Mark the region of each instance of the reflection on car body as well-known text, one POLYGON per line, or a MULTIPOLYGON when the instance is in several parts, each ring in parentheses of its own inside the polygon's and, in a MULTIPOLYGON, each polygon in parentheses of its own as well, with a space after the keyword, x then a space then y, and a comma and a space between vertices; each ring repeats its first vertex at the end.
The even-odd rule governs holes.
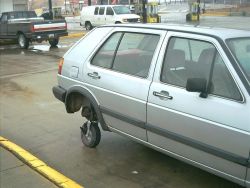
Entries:
POLYGON ((250 39, 250 33, 246 31, 233 30, 214 28, 199 28, 190 26, 172 25, 144 25, 140 24, 132 25, 105 25, 95 29, 82 39, 65 54, 59 66, 58 81, 59 85, 53 88, 54 95, 65 104, 68 113, 73 113, 82 109, 82 116, 88 120, 82 127, 82 142, 89 147, 94 147, 98 145, 101 136, 98 126, 102 126, 102 130, 115 132, 130 138, 169 155, 237 183, 250 188, 250 160, 249 156, 250 146, 250 55, 249 51, 250 39))

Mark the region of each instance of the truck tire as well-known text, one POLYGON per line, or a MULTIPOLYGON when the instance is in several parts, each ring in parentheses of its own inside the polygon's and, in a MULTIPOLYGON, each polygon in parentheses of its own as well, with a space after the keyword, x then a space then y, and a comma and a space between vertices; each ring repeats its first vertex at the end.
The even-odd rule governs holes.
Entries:
POLYGON ((53 38, 55 39, 51 39, 50 38, 49 43, 51 46, 52 47, 58 46, 57 45, 59 41, 59 38, 53 38))
POLYGON ((93 27, 91 23, 90 22, 86 22, 85 25, 86 30, 91 30, 93 27))
POLYGON ((101 137, 101 133, 99 127, 98 128, 98 123, 94 122, 86 121, 81 128, 81 137, 82 143, 86 146, 90 148, 95 148, 100 142, 101 137))
POLYGON ((29 45, 29 39, 27 39, 23 33, 22 33, 18 35, 18 43, 21 49, 28 49, 29 45))

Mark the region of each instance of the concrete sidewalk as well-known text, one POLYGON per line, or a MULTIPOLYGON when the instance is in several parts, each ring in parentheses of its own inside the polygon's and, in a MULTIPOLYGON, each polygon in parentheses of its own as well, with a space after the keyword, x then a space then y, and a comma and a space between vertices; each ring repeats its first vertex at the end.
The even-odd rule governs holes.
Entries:
POLYGON ((1 177, 3 176, 4 181, 1 180, 1 184, 4 184, 4 188, 7 187, 31 187, 37 188, 44 187, 44 178, 47 178, 49 181, 46 182, 48 188, 57 186, 63 188, 83 188, 83 187, 54 169, 49 166, 45 163, 30 153, 26 150, 5 138, 0 136, 0 144, 1 154, 9 155, 10 153, 6 152, 9 151, 19 159, 23 162, 18 161, 11 157, 6 156, 0 157, 1 161, 0 165, 1 173, 1 177), (16 172, 14 171, 7 173, 7 176, 4 176, 6 170, 16 170, 16 172), (20 186, 21 183, 29 185, 27 186, 20 186), (1 169, 3 165, 3 170, 1 169), (13 179, 16 181, 12 181, 13 179), (16 179, 21 181, 17 181, 16 179), (52 181, 54 184, 53 186, 52 181))
POLYGON ((11 188, 15 187, 24 188, 30 187, 28 188, 55 188, 58 186, 56 186, 51 182, 35 171, 22 162, 11 153, 5 149, 1 147, 0 148, 0 187, 3 188, 11 188))

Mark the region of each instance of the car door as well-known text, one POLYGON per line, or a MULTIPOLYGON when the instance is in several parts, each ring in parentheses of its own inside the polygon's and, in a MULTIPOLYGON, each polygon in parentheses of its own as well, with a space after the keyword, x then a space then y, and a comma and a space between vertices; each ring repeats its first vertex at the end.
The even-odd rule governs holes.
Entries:
POLYGON ((147 100, 149 87, 152 81, 152 77, 154 66, 160 46, 159 43, 161 43, 164 37, 165 33, 164 31, 157 31, 144 29, 122 28, 116 28, 114 31, 96 51, 91 56, 87 63, 85 63, 83 77, 87 84, 88 89, 92 92, 98 101, 106 123, 112 130, 124 133, 145 141, 147 140, 145 127, 146 115, 146 102, 147 100))
POLYGON ((99 9, 98 19, 97 23, 98 21, 98 25, 105 25, 106 24, 105 17, 105 10, 106 12, 105 8, 107 7, 101 6, 99 9))
POLYGON ((105 22, 105 24, 109 24, 114 23, 113 20, 114 16, 114 12, 112 8, 108 6, 109 7, 106 7, 105 22))
POLYGON ((7 14, 3 14, 1 17, 1 24, 0 31, 1 33, 0 34, 2 37, 7 36, 8 25, 7 14))
POLYGON ((244 87, 235 73, 221 46, 214 38, 192 34, 168 32, 167 38, 164 44, 164 48, 161 52, 154 75, 153 82, 150 88, 147 109, 147 128, 148 142, 163 149, 169 154, 203 168, 214 173, 220 173, 224 176, 243 185, 246 173, 247 160, 249 155, 249 147, 250 139, 248 130, 245 129, 250 122, 249 101, 245 100, 244 93, 244 87), (206 81, 206 89, 209 93, 187 92, 186 87, 187 81, 192 81, 190 79, 206 81))

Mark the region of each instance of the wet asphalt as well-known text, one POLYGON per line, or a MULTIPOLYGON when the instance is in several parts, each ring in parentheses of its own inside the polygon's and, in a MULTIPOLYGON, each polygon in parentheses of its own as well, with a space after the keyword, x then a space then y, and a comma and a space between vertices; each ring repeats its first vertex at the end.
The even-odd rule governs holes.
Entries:
MULTIPOLYGON (((80 139, 80 131, 79 127, 83 124, 84 120, 79 113, 71 114, 66 113, 64 105, 53 97, 51 88, 57 84, 56 73, 57 75, 57 65, 60 58, 79 38, 62 39, 58 48, 50 48, 47 43, 38 44, 34 44, 27 50, 19 50, 15 44, 0 46, 0 125, 1 135, 20 145, 58 171, 87 188, 128 188, 200 188, 236 188, 240 186, 194 167, 179 161, 125 138, 110 132, 102 132, 102 137, 101 142, 96 149, 90 149, 83 146, 80 139)), ((1 172, 0 177, 4 178, 3 165, 0 166, 1 172)), ((7 153, 0 157, 8 157, 7 153)), ((37 187, 34 183, 30 187, 37 187)), ((14 184, 13 187, 21 187, 14 184)), ((27 176, 23 176, 24 180, 27 176)))

